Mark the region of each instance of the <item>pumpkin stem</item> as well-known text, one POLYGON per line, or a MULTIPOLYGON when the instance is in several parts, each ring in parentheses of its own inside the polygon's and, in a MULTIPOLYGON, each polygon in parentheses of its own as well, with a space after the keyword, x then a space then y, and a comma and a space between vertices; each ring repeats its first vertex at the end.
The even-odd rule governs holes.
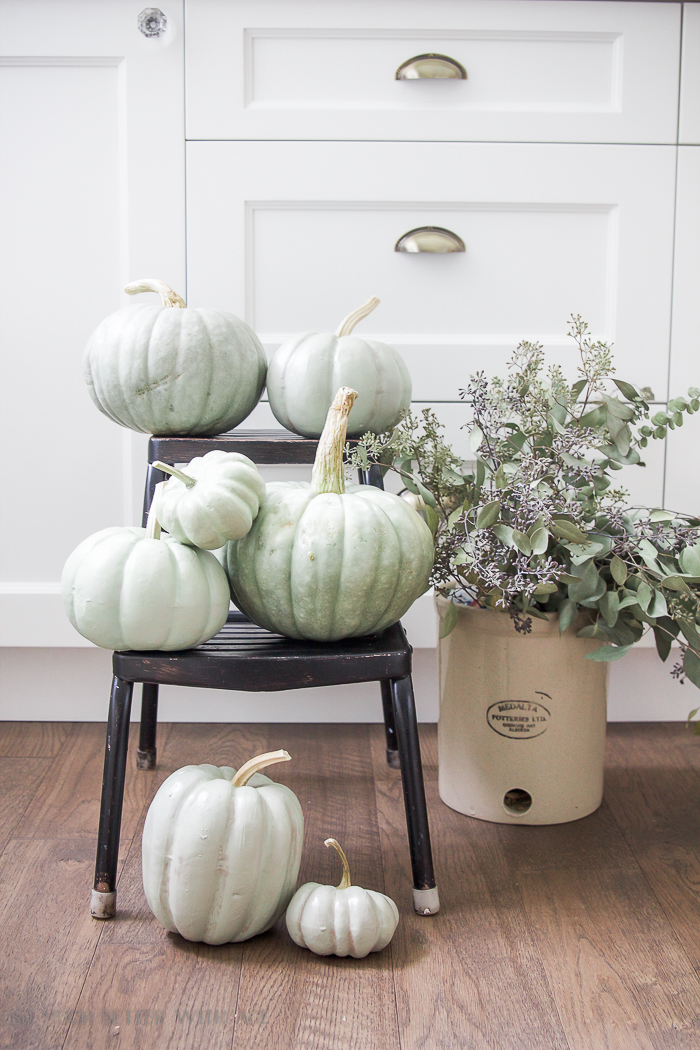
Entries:
POLYGON ((188 488, 196 486, 196 480, 173 466, 164 463, 160 461, 155 461, 150 465, 164 472, 177 478, 185 484, 188 488))
POLYGON ((355 400, 358 396, 357 392, 347 387, 340 387, 330 407, 315 457, 312 475, 312 487, 317 494, 328 492, 343 494, 345 490, 343 464, 343 453, 346 437, 348 416, 355 400))
POLYGON ((156 279, 144 279, 138 281, 132 282, 125 287, 124 291, 128 294, 133 295, 142 292, 157 292, 161 297, 162 305, 168 307, 186 308, 186 302, 169 286, 166 283, 156 279))
POLYGON ((154 493, 148 515, 146 530, 146 538, 159 540, 161 537, 161 526, 157 519, 157 506, 160 494, 166 482, 160 482, 155 488, 154 493))
POLYGON ((351 885, 351 879, 349 865, 345 854, 337 839, 330 837, 323 842, 326 847, 333 847, 338 854, 341 860, 343 868, 343 874, 340 882, 336 888, 340 890, 349 888, 351 885))
POLYGON ((245 786, 250 778, 257 772, 270 765, 291 760, 291 757, 286 750, 278 750, 278 751, 266 753, 253 758, 240 767, 234 776, 231 782, 234 787, 245 786))
POLYGON ((335 333, 337 337, 341 337, 350 335, 357 324, 361 320, 367 316, 379 305, 380 301, 377 297, 373 296, 365 303, 346 316, 341 323, 335 333))

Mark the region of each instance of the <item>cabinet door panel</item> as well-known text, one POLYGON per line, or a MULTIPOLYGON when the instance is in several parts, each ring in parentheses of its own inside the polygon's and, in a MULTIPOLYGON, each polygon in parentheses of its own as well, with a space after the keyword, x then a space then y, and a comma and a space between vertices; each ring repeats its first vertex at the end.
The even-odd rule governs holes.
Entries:
POLYGON ((331 4, 321 0, 187 0, 188 137, 195 139, 401 139, 673 142, 676 132, 680 16, 678 4, 516 0, 432 0, 429 4, 406 0, 355 0, 350 4, 331 4), (397 68, 412 57, 428 53, 448 55, 466 70, 466 79, 396 79, 397 68))
POLYGON ((682 58, 680 88, 679 142, 686 144, 700 144, 700 2, 685 2, 683 8, 682 58))
POLYGON ((65 618, 58 593, 62 565, 70 552, 84 537, 105 526, 139 522, 144 441, 109 421, 92 405, 82 374, 82 352, 90 332, 103 317, 130 300, 121 290, 130 278, 158 276, 184 291, 184 133, 181 4, 169 5, 166 36, 146 40, 136 28, 141 4, 125 0, 104 0, 96 7, 90 0, 5 0, 0 7, 0 147, 4 160, 0 173, 0 335, 5 350, 0 398, 5 509, 0 530, 0 645, 86 645, 65 618))
POLYGON ((675 148, 643 147, 460 144, 188 143, 188 231, 190 296, 194 305, 219 304, 245 316, 271 352, 288 336, 303 330, 334 330, 347 312, 374 293, 383 301, 358 331, 395 345, 405 358, 413 376, 416 401, 455 401, 473 371, 500 372, 521 338, 540 340, 571 376, 577 363, 566 329, 571 313, 581 313, 596 336, 614 342, 619 375, 652 388, 658 400, 666 398, 672 255, 675 148), (466 252, 443 255, 395 253, 396 237, 421 224, 448 226, 465 240, 466 252))

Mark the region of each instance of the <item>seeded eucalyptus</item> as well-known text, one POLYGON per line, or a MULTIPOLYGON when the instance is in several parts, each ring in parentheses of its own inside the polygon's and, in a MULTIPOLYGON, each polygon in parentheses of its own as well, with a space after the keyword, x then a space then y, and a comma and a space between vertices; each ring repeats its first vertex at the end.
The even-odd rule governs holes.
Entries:
MULTIPOLYGON (((557 613, 561 631, 573 624, 582 609, 590 610, 591 622, 578 633, 605 643, 587 658, 599 661, 618 660, 650 629, 662 660, 667 660, 674 638, 680 642, 681 660, 672 673, 700 687, 700 519, 663 509, 629 508, 625 489, 616 484, 618 470, 644 465, 640 454, 651 440, 662 438, 700 408, 700 389, 669 401, 665 410, 651 413, 652 392, 617 379, 609 345, 590 339, 587 324, 576 315, 569 331, 579 350, 578 379, 569 385, 558 365, 546 367, 541 345, 523 341, 513 354, 506 379, 490 379, 478 372, 459 396, 464 400, 473 462, 462 463, 445 442, 440 423, 428 408, 417 418, 409 414, 390 435, 366 435, 349 457, 353 465, 366 467, 372 460, 399 472, 408 491, 413 493, 435 537, 436 555, 432 581, 438 592, 454 600, 510 612, 516 630, 529 633, 532 618, 557 613)), ((453 629, 458 615, 453 605, 443 620, 443 636, 453 629)))

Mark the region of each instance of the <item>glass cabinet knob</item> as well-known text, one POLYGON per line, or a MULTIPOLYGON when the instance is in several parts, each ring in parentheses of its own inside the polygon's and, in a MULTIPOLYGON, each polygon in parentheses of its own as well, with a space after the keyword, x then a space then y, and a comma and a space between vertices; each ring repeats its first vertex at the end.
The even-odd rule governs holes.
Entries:
POLYGON ((433 226, 426 226, 411 230, 404 234, 397 242, 394 250, 398 252, 415 253, 441 253, 466 252, 465 243, 458 235, 444 228, 433 226))
POLYGON ((144 36, 149 38, 162 36, 166 32, 167 26, 167 19, 164 13, 160 9, 153 7, 149 7, 142 10, 138 16, 138 29, 144 36))
POLYGON ((448 56, 434 53, 419 55, 407 60, 398 67, 395 76, 395 80, 409 80, 422 78, 441 79, 467 79, 466 69, 457 61, 448 56))

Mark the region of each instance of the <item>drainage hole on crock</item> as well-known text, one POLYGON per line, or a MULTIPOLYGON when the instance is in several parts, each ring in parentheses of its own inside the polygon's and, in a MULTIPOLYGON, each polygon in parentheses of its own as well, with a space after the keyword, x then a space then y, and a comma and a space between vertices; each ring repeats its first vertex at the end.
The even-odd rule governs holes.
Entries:
POLYGON ((505 795, 503 801, 504 807, 510 812, 514 814, 522 814, 528 811, 532 804, 532 797, 528 792, 522 789, 515 788, 508 791, 505 795))

